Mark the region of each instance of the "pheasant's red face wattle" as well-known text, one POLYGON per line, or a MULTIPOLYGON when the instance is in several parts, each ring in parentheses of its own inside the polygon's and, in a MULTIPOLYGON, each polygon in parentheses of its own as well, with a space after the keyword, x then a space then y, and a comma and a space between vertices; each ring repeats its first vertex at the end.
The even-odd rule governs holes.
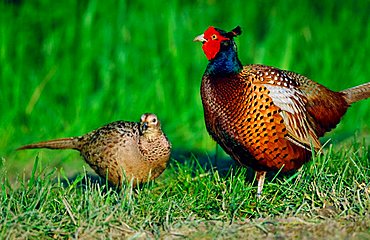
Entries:
POLYGON ((203 38, 203 43, 202 48, 208 60, 210 60, 214 58, 220 50, 221 42, 226 40, 230 40, 230 39, 223 36, 213 27, 211 26, 205 31, 203 35, 201 35, 203 38))

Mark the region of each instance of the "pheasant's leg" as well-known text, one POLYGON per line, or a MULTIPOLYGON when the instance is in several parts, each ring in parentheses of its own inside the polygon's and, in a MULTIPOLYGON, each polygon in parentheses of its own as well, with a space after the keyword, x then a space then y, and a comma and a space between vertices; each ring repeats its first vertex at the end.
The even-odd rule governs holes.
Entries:
POLYGON ((263 187, 266 174, 266 171, 257 171, 256 174, 256 178, 258 182, 257 194, 257 198, 260 198, 261 196, 263 187))

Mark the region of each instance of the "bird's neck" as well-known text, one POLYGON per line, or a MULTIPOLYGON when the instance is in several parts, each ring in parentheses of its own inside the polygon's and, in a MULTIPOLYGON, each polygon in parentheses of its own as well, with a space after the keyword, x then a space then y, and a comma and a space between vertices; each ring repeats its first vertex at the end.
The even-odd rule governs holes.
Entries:
POLYGON ((210 60, 205 73, 206 74, 210 76, 214 75, 221 76, 226 76, 235 74, 239 73, 242 69, 243 67, 239 59, 238 58, 237 53, 233 46, 229 45, 226 49, 223 49, 217 54, 215 58, 210 60))
POLYGON ((153 128, 149 129, 147 129, 143 135, 144 138, 149 142, 151 142, 157 140, 162 134, 161 129, 153 128))

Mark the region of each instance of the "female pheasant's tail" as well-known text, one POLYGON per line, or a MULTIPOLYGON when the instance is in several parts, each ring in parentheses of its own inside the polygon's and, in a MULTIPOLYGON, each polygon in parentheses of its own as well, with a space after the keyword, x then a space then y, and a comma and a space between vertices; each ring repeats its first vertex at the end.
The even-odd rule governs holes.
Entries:
POLYGON ((348 104, 352 104, 353 103, 370 97, 370 82, 369 82, 355 87, 353 87, 342 91, 340 92, 344 94, 345 99, 348 104))
POLYGON ((44 141, 27 145, 21 147, 16 150, 32 149, 39 148, 59 149, 73 149, 80 150, 81 148, 81 141, 78 139, 80 138, 72 137, 70 138, 66 138, 44 141))

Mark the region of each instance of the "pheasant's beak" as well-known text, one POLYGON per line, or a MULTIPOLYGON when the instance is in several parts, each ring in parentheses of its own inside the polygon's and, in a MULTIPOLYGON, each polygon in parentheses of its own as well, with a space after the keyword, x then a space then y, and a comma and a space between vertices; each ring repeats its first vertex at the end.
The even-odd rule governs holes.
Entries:
POLYGON ((204 38, 204 34, 202 34, 200 35, 196 37, 195 37, 193 41, 196 42, 202 42, 203 43, 208 41, 204 38))
POLYGON ((143 122, 140 127, 141 129, 140 128, 141 132, 144 132, 147 128, 148 130, 148 123, 147 122, 143 122))

